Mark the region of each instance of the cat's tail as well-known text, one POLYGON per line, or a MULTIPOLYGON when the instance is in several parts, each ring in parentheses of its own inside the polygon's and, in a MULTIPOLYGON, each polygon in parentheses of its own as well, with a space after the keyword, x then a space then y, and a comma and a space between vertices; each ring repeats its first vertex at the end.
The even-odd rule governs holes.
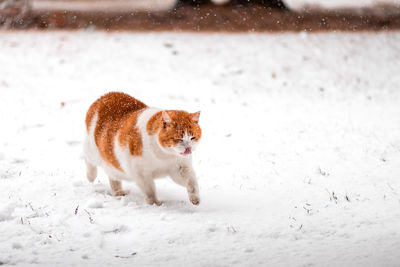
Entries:
POLYGON ((89 160, 85 159, 86 165, 87 170, 86 168, 87 179, 92 183, 96 178, 97 176, 97 167, 89 162, 87 161, 89 160))

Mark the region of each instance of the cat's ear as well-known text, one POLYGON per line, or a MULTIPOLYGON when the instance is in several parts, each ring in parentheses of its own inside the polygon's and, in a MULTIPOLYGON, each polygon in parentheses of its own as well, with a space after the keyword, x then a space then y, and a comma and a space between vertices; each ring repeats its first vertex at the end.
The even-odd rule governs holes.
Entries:
POLYGON ((200 112, 199 110, 198 112, 192 113, 190 115, 192 120, 197 123, 199 122, 200 112))
POLYGON ((165 125, 171 122, 171 118, 170 117, 166 111, 162 111, 162 118, 164 125, 165 125))

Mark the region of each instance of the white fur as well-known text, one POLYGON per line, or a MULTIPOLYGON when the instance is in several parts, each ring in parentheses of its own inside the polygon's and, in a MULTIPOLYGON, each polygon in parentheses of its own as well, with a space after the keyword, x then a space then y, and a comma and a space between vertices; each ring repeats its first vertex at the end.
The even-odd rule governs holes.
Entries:
POLYGON ((118 132, 114 141, 115 156, 119 162, 123 172, 116 169, 105 162, 100 155, 94 140, 94 129, 97 122, 97 113, 94 117, 90 125, 89 132, 84 143, 84 152, 87 165, 87 173, 89 181, 94 181, 96 174, 96 166, 102 167, 111 180, 119 180, 135 181, 144 194, 149 204, 160 203, 156 198, 154 179, 169 176, 177 183, 187 188, 189 198, 193 204, 198 204, 199 200, 197 180, 192 165, 192 161, 191 154, 187 155, 182 155, 188 145, 194 150, 198 142, 191 140, 191 136, 186 133, 182 141, 179 145, 173 148, 165 148, 161 146, 158 141, 158 133, 151 136, 147 134, 146 128, 148 120, 156 113, 161 110, 154 108, 146 108, 139 116, 137 120, 137 125, 141 134, 143 146, 143 152, 141 156, 137 157, 133 157, 130 152, 128 146, 124 147, 120 146, 118 140, 118 132))

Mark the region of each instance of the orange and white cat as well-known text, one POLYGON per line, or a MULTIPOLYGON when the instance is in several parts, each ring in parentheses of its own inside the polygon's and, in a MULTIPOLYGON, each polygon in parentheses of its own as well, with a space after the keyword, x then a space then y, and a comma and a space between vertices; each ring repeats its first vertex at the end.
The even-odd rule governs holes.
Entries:
POLYGON ((101 97, 90 106, 86 116, 86 126, 87 134, 84 144, 84 152, 87 169, 87 177, 90 182, 94 181, 97 175, 97 166, 102 167, 109 177, 110 184, 113 196, 121 196, 126 194, 121 185, 121 180, 134 181, 142 191, 148 204, 162 205, 156 195, 154 179, 169 176, 177 183, 187 188, 189 199, 194 205, 198 205, 200 201, 197 180, 192 164, 192 153, 196 147, 201 137, 201 129, 198 124, 200 112, 193 113, 177 110, 165 110, 149 107, 140 101, 124 93, 118 92, 111 92, 101 97))

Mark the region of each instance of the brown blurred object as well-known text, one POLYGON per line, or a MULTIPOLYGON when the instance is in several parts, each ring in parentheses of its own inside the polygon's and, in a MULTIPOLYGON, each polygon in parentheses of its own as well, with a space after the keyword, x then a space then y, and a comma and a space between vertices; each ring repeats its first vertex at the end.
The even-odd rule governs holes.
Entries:
POLYGON ((3 14, 13 16, 17 16, 18 14, 22 14, 28 12, 30 8, 30 1, 28 0, 0 0, 0 14, 3 14))
MULTIPOLYGON (((13 29, 84 29, 112 31, 196 31, 223 32, 264 32, 305 31, 310 32, 338 30, 343 31, 367 31, 400 30, 400 10, 390 6, 352 10, 340 10, 330 11, 314 9, 310 9, 300 13, 288 10, 284 7, 273 5, 281 1, 269 1, 257 0, 253 1, 241 0, 235 0, 222 5, 216 5, 207 0, 181 0, 179 4, 169 11, 159 12, 131 11, 53 11, 30 11, 21 18, 11 21, 6 27, 13 29)), ((0 25, 4 25, 5 20, 0 17, 0 25)))
POLYGON ((179 7, 187 5, 194 6, 199 6, 207 4, 211 4, 213 2, 210 0, 177 0, 176 7, 179 7))
MULTIPOLYGON (((227 2, 224 4, 231 6, 244 6, 257 4, 255 5, 261 5, 267 7, 282 9, 287 9, 286 5, 284 4, 282 0, 228 0, 226 1, 221 1, 223 2, 227 2)), ((177 7, 185 6, 186 5, 195 6, 199 6, 207 4, 211 4, 216 2, 218 1, 204 0, 178 0, 176 6, 177 7)))
POLYGON ((229 4, 235 6, 240 5, 244 6, 249 5, 259 5, 271 8, 275 8, 284 10, 288 10, 288 9, 282 0, 231 0, 229 4))
POLYGON ((4 28, 12 27, 14 25, 19 23, 23 24, 27 22, 25 21, 29 16, 31 8, 30 7, 30 1, 28 0, 0 0, 0 25, 4 28))

